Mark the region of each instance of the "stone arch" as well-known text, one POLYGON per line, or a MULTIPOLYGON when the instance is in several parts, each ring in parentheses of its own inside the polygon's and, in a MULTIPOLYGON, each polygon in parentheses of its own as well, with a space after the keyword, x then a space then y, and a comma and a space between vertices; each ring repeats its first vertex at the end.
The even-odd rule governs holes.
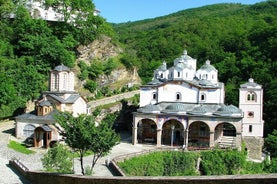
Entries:
POLYGON ((162 130, 162 144, 167 145, 183 145, 184 143, 184 127, 182 123, 176 119, 170 119, 163 123, 162 130))
POLYGON ((150 119, 146 118, 147 119, 142 119, 138 122, 137 127, 137 138, 138 142, 143 143, 148 142, 152 143, 156 143, 157 135, 157 127, 156 122, 150 119))
POLYGON ((225 122, 221 122, 223 123, 219 123, 215 128, 215 138, 217 138, 219 136, 229 136, 236 137, 236 135, 237 131, 235 126, 231 123, 225 122))
POLYGON ((209 126, 205 122, 199 121, 194 121, 196 122, 192 122, 189 126, 188 139, 188 146, 195 146, 200 147, 198 146, 204 147, 208 147, 210 144, 210 130, 209 126))
POLYGON ((215 127, 214 135, 214 139, 215 143, 221 147, 232 147, 236 145, 235 141, 236 139, 238 130, 236 128, 232 123, 224 122, 220 123, 215 127))

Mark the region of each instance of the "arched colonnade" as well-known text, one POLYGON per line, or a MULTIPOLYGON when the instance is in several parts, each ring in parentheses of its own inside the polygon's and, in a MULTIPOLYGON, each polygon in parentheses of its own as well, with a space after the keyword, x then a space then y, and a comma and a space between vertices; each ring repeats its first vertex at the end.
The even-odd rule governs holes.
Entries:
POLYGON ((194 118, 178 115, 174 116, 166 115, 147 115, 145 114, 141 115, 137 114, 133 119, 133 136, 132 142, 134 145, 138 143, 149 143, 156 144, 158 148, 163 145, 174 146, 182 146, 184 149, 190 146, 205 147, 213 147, 220 142, 222 137, 233 137, 234 142, 234 146, 240 147, 241 143, 241 130, 240 121, 232 120, 234 121, 228 121, 223 119, 217 118, 211 118, 206 120, 194 118))

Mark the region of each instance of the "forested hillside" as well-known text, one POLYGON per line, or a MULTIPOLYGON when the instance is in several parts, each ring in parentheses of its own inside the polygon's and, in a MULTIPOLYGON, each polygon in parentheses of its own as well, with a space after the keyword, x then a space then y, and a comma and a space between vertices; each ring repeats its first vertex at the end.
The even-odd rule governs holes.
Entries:
POLYGON ((95 7, 91 0, 45 0, 45 6, 51 6, 64 15, 64 20, 60 21, 48 21, 38 18, 32 18, 23 1, 0 0, 0 84, 0 118, 5 118, 15 115, 20 111, 25 108, 27 101, 36 99, 39 95, 41 91, 46 90, 48 85, 47 81, 50 69, 58 65, 63 64, 73 68, 76 64, 76 59, 78 55, 77 48, 80 45, 85 45, 90 43, 100 35, 104 34, 110 37, 114 37, 114 33, 112 27, 103 18, 93 15, 95 7), (70 11, 64 11, 70 7, 70 11), (66 20, 72 19, 70 22, 66 20))
POLYGON ((145 83, 152 79, 153 71, 165 60, 170 66, 174 59, 180 56, 184 49, 187 49, 189 55, 198 60, 198 68, 208 59, 219 70, 219 80, 225 83, 226 87, 226 103, 231 104, 238 105, 238 89, 241 83, 245 83, 251 76, 258 83, 263 85, 264 91, 264 116, 266 132, 271 132, 273 128, 277 129, 277 77, 277 1, 273 0, 252 5, 230 4, 219 4, 181 11, 170 15, 141 21, 118 24, 113 25, 118 35, 120 40, 126 47, 126 58, 132 58, 131 63, 139 67, 139 73, 145 83))

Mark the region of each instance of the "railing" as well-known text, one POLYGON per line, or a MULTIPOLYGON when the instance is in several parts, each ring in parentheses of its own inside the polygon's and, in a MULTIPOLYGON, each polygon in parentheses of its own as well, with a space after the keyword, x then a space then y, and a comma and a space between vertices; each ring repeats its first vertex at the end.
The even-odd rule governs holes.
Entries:
POLYGON ((22 175, 26 176, 27 174, 28 171, 29 173, 29 169, 17 159, 15 158, 11 158, 13 159, 9 160, 9 164, 16 168, 22 175))

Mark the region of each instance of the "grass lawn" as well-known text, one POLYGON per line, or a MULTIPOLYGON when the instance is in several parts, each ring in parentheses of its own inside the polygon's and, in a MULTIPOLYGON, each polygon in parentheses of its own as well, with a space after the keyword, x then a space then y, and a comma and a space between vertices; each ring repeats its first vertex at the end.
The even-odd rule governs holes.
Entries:
POLYGON ((18 152, 25 154, 32 154, 36 152, 33 151, 28 149, 23 145, 22 144, 15 141, 10 141, 8 145, 8 147, 18 152))

